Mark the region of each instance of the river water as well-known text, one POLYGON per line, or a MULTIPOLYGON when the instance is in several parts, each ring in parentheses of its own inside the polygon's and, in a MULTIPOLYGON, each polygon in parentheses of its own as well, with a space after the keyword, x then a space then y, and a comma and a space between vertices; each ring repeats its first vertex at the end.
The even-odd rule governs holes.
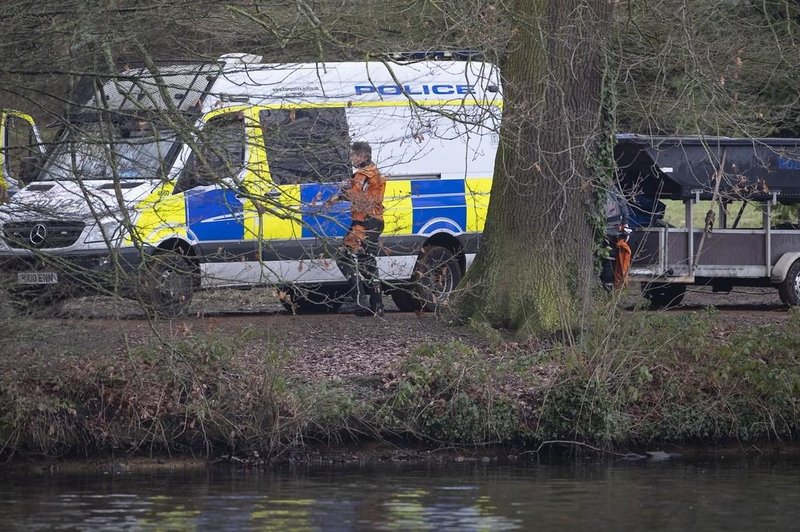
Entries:
POLYGON ((662 461, 542 464, 452 464, 444 466, 394 466, 302 468, 281 468, 264 471, 239 471, 216 468, 200 472, 136 474, 118 473, 84 475, 57 473, 3 473, 0 477, 0 530, 407 530, 794 530, 800 529, 800 458, 782 459, 678 459, 662 461))

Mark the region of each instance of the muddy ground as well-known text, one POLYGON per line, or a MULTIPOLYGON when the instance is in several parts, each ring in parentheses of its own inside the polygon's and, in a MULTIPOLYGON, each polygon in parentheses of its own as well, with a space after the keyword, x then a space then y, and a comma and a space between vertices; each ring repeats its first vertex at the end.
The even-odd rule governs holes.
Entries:
MULTIPOLYGON (((197 294, 189 316, 173 320, 148 321, 136 302, 106 298, 83 298, 70 301, 61 309, 56 317, 27 319, 19 323, 23 333, 5 345, 5 350, 26 354, 52 354, 56 355, 122 352, 154 341, 154 331, 172 340, 200 335, 222 338, 231 335, 237 338, 252 336, 252 340, 245 341, 241 349, 255 353, 264 348, 265 339, 288 352, 291 372, 301 379, 312 381, 335 378, 391 379, 398 362, 423 344, 458 341, 474 346, 489 357, 513 356, 513 351, 521 347, 508 335, 489 335, 461 327, 447 326, 430 314, 400 313, 390 302, 384 318, 361 318, 349 315, 329 314, 293 315, 284 310, 269 289, 219 290, 197 294), (510 342, 498 342, 505 337, 510 342)), ((722 329, 734 329, 741 326, 783 322, 789 315, 773 289, 740 289, 728 294, 715 294, 706 289, 691 289, 679 308, 661 312, 703 312, 711 305, 720 310, 714 316, 722 329)), ((630 295, 624 303, 629 312, 643 312, 634 308, 639 299, 630 295)))

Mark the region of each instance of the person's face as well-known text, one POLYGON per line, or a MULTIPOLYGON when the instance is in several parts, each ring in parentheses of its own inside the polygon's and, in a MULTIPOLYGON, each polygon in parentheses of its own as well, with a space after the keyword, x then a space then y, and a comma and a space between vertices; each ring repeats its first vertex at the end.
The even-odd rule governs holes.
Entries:
POLYGON ((355 167, 357 167, 367 160, 366 154, 360 152, 352 151, 350 153, 350 158, 351 164, 355 167))

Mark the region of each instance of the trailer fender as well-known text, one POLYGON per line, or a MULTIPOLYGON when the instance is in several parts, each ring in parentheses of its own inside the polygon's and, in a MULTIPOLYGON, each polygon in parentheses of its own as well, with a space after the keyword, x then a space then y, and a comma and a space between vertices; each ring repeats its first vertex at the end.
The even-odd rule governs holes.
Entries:
POLYGON ((779 283, 783 282, 789 269, 794 262, 800 258, 800 252, 788 252, 782 255, 772 269, 770 279, 771 283, 779 283))

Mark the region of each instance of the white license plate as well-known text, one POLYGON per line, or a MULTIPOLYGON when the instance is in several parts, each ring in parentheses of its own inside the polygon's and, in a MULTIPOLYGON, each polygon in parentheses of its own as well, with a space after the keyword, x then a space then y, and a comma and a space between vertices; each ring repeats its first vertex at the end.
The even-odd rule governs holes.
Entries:
POLYGON ((58 275, 54 272, 19 272, 17 275, 17 284, 58 284, 58 275))

